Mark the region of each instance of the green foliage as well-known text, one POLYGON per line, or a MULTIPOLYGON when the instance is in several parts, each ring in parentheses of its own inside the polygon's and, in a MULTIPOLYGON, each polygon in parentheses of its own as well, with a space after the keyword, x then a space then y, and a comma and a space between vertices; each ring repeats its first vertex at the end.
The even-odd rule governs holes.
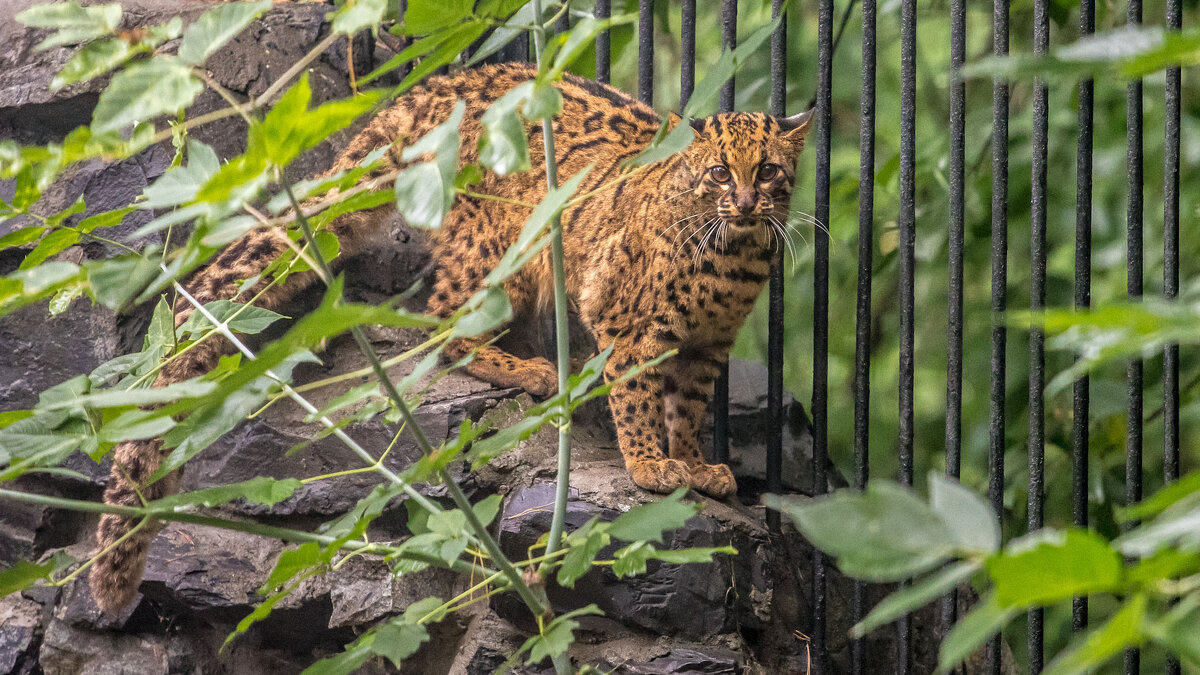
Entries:
POLYGON ((184 34, 177 53, 184 62, 194 65, 203 64, 206 59, 243 30, 246 26, 270 7, 269 0, 263 0, 258 2, 239 2, 220 5, 208 11, 187 28, 184 34))
POLYGON ((949 523, 957 520, 960 526, 976 518, 981 507, 992 527, 997 521, 980 499, 958 487, 961 499, 944 500, 949 482, 932 473, 929 505, 905 488, 886 482, 872 482, 865 492, 844 490, 812 500, 773 500, 817 547, 836 557, 839 568, 853 576, 876 580, 897 580, 929 570, 927 577, 883 600, 854 631, 858 636, 915 609, 969 580, 985 587, 985 593, 969 614, 956 624, 941 645, 939 661, 942 672, 954 668, 991 636, 1029 608, 1051 606, 1081 595, 1111 595, 1120 599, 1120 608, 1104 625, 1090 629, 1053 660, 1046 671, 1060 674, 1089 672, 1124 650, 1152 642, 1195 662, 1196 606, 1200 605, 1200 590, 1192 581, 1200 571, 1200 526, 1200 485, 1193 479, 1147 500, 1153 507, 1137 512, 1151 518, 1112 542, 1093 531, 1045 529, 1011 541, 1002 548, 969 546, 949 523), (831 537, 830 524, 856 532, 856 537, 831 537), (919 554, 913 540, 922 544, 929 557, 919 554), (893 560, 893 567, 886 570, 880 560, 893 560))

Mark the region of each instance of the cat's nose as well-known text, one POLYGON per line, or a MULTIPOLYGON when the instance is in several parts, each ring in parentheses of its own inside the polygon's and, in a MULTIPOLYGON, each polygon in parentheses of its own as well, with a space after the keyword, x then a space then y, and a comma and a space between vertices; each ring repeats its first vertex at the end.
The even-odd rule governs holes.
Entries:
POLYGON ((735 190, 734 198, 735 206, 738 212, 743 215, 747 215, 752 212, 757 202, 757 193, 752 189, 746 189, 744 190, 739 188, 735 190))

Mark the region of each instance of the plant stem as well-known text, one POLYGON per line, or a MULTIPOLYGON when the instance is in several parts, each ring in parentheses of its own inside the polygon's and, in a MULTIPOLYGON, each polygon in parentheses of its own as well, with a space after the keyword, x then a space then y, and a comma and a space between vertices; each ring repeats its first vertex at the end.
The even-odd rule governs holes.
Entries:
POLYGON ((459 573, 489 576, 497 572, 460 559, 449 563, 436 556, 415 551, 399 551, 392 546, 355 540, 341 541, 336 537, 253 522, 238 521, 186 512, 160 510, 144 507, 127 507, 18 491, 0 488, 0 498, 75 511, 113 514, 133 518, 150 518, 207 526, 248 533, 291 542, 313 542, 325 545, 339 544, 340 548, 380 555, 397 554, 401 557, 451 569, 459 573))
MULTIPOLYGON (((561 210, 553 215, 551 221, 551 249, 554 286, 556 352, 559 394, 565 394, 569 391, 568 381, 570 373, 569 334, 561 210)), ((555 502, 546 553, 551 554, 560 548, 570 487, 569 481, 571 449, 571 410, 569 396, 564 396, 560 405, 560 418, 555 502)), ((557 188, 557 172, 552 120, 546 117, 542 121, 542 130, 548 191, 557 188)), ((543 54, 545 43, 545 26, 540 23, 541 14, 541 0, 533 0, 535 21, 534 36, 535 52, 540 72, 543 67, 543 54)))
MULTIPOLYGON (((569 397, 570 356, 569 351, 569 331, 561 215, 561 208, 551 218, 551 250, 554 287, 556 352, 559 393, 562 397, 559 413, 560 418, 555 501, 546 552, 549 556, 559 550, 563 532, 570 485, 571 429, 571 409, 569 397)), ((552 119, 543 117, 542 130, 548 191, 557 189, 557 172, 552 119)), ((546 24, 542 23, 542 0, 533 0, 535 52, 539 73, 546 72, 543 56, 546 36, 546 24)), ((564 652, 551 658, 557 674, 564 675, 572 671, 569 659, 564 652)), ((541 566, 548 571, 548 561, 541 566)))

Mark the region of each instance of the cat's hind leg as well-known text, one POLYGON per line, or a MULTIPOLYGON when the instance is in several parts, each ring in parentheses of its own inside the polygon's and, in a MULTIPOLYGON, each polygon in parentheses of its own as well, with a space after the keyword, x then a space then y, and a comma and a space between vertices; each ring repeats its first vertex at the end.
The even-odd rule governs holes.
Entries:
POLYGON ((692 359, 682 354, 664 364, 664 394, 666 406, 665 418, 669 439, 669 457, 688 464, 692 487, 713 497, 722 498, 736 491, 736 481, 729 467, 723 464, 706 464, 700 451, 698 437, 713 390, 713 384, 720 371, 719 362, 713 358, 692 359))
MULTIPOLYGON (((503 243, 484 239, 483 232, 468 232, 465 227, 457 227, 461 221, 447 224, 446 238, 439 242, 435 252, 439 265, 433 293, 428 301, 428 312, 443 318, 450 316, 484 285, 487 273, 499 263, 504 250, 503 243)), ((547 396, 557 391, 557 369, 545 358, 520 358, 490 343, 497 335, 495 331, 476 336, 452 340, 444 350, 450 359, 459 360, 474 352, 473 357, 463 368, 472 376, 501 387, 520 387, 537 396, 547 396)), ((524 271, 507 279, 504 287, 515 316, 528 315, 536 304, 536 285, 524 271)))

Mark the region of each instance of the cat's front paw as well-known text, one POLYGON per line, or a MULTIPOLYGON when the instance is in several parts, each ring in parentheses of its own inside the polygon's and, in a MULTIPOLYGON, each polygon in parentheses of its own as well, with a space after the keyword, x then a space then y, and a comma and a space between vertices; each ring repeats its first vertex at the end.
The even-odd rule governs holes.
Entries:
POLYGON ((520 386, 530 394, 540 397, 547 397, 556 393, 558 389, 557 371, 553 363, 542 357, 538 357, 525 360, 521 366, 518 375, 520 386))
POLYGON ((635 484, 642 488, 653 492, 664 493, 669 493, 680 487, 686 487, 691 485, 691 474, 687 465, 679 460, 669 459, 646 459, 628 467, 631 476, 635 484))
POLYGON ((713 498, 722 499, 735 492, 737 488, 736 481, 729 467, 724 464, 698 464, 690 467, 690 485, 695 489, 713 498))

